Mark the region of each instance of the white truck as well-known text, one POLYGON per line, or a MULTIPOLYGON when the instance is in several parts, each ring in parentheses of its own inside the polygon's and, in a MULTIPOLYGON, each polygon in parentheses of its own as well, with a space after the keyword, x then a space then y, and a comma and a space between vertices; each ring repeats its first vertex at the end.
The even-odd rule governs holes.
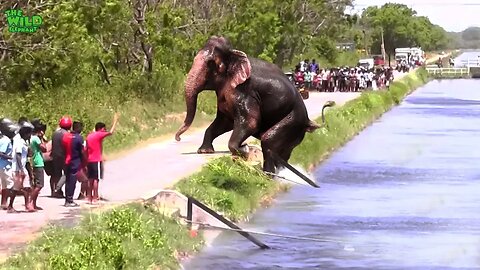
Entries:
POLYGON ((412 56, 418 65, 419 65, 423 64, 424 60, 424 53, 421 47, 413 47, 411 48, 396 48, 395 51, 395 59, 397 63, 398 64, 404 60, 408 63, 409 59, 409 56, 412 56))

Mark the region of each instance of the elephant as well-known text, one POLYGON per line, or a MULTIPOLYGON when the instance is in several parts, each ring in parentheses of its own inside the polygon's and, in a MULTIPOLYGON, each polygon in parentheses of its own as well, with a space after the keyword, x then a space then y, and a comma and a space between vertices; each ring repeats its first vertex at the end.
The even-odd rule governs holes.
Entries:
MULTIPOLYGON (((175 135, 177 141, 181 140, 180 135, 190 127, 194 119, 196 111, 198 94, 204 90, 215 90, 217 98, 217 108, 216 117, 205 132, 203 142, 197 153, 215 153, 212 143, 215 138, 227 132, 233 130, 228 143, 228 147, 233 156, 247 157, 249 147, 243 142, 251 136, 260 140, 263 154, 263 171, 275 174, 283 166, 274 158, 274 154, 288 162, 294 148, 300 144, 304 138, 306 132, 313 132, 321 126, 309 119, 306 107, 300 94, 278 66, 263 60, 247 56, 244 52, 232 48, 230 41, 225 37, 211 36, 205 44, 196 55, 185 82, 185 97, 187 113, 184 122, 175 135)), ((322 120, 325 124, 324 109, 334 105, 334 101, 327 101, 322 108, 322 120)))

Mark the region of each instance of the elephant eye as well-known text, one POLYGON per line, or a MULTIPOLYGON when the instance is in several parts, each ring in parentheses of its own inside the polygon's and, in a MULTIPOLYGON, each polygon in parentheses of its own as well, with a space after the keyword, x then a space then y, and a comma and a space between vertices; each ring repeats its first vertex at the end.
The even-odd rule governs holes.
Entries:
POLYGON ((214 60, 209 60, 207 63, 208 69, 214 71, 216 70, 216 64, 214 60))

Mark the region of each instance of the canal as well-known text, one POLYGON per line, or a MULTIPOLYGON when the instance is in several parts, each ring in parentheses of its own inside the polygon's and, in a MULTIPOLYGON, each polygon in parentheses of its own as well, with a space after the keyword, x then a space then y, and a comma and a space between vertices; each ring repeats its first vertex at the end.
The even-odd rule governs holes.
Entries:
POLYGON ((272 207, 258 211, 248 224, 243 225, 246 229, 270 233, 333 240, 333 242, 305 241, 263 236, 256 236, 273 248, 268 250, 261 250, 235 232, 224 232, 195 258, 184 265, 185 269, 422 269, 480 269, 480 141, 480 80, 435 80, 420 88, 366 129, 317 168, 314 173, 320 189, 297 185, 289 192, 280 196, 272 207))

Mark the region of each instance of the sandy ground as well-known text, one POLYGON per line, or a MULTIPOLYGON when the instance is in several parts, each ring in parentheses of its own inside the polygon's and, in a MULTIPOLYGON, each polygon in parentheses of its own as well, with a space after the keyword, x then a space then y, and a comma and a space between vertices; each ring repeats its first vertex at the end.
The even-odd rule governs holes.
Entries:
MULTIPOLYGON (((108 200, 105 206, 122 203, 141 198, 146 198, 157 190, 169 187, 181 179, 197 171, 212 158, 224 154, 229 154, 227 145, 231 132, 227 133, 217 138, 214 142, 214 147, 217 153, 208 155, 197 155, 196 151, 203 141, 204 130, 198 131, 188 131, 184 133, 180 142, 175 141, 173 135, 167 140, 149 145, 130 152, 126 155, 117 159, 105 162, 105 180, 100 183, 100 195, 108 200)), ((0 211, 0 260, 5 258, 29 241, 35 238, 44 226, 51 222, 57 222, 70 223, 83 212, 93 211, 93 207, 79 200, 80 208, 74 209, 63 207, 64 199, 49 198, 49 188, 44 188, 37 204, 45 209, 35 213, 26 213, 8 214, 4 211, 0 211)), ((357 98, 361 93, 324 93, 312 92, 309 99, 305 101, 310 118, 315 119, 321 115, 321 107, 326 101, 333 100, 339 106, 350 100, 357 98)), ((15 206, 17 210, 23 209, 23 198, 17 197, 15 206)), ((406 74, 394 73, 395 79, 399 79, 406 74)), ((76 197, 81 187, 77 183, 76 197)), ((46 178, 46 184, 50 178, 46 178)))

